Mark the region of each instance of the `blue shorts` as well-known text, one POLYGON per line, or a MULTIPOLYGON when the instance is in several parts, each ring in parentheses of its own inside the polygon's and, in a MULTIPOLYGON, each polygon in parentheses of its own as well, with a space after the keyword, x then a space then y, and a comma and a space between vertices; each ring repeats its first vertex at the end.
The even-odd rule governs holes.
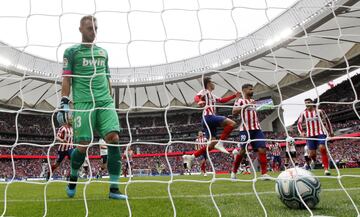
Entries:
POLYGON ((312 137, 308 137, 307 144, 307 145, 310 151, 311 150, 315 150, 317 149, 319 145, 325 145, 326 140, 327 136, 323 134, 315 136, 312 137), (318 139, 316 140, 311 140, 313 139, 318 139))
MULTIPOLYGON (((249 140, 248 136, 248 132, 249 132, 250 138, 252 140, 257 139, 265 139, 265 137, 262 131, 260 130, 251 130, 249 131, 240 131, 240 143, 241 147, 245 149, 246 147, 247 141, 249 140)), ((254 150, 255 151, 257 151, 259 147, 260 148, 266 148, 266 145, 265 140, 261 141, 252 141, 250 144, 254 150)))
POLYGON ((70 149, 66 151, 58 151, 57 163, 61 163, 66 156, 68 156, 69 161, 71 158, 71 154, 74 149, 70 149))
POLYGON ((204 132, 205 130, 205 135, 207 139, 209 139, 211 134, 212 139, 213 138, 216 138, 217 130, 217 128, 221 126, 221 125, 224 121, 227 118, 223 116, 209 115, 207 115, 202 118, 202 125, 204 132), (210 133, 208 130, 206 126, 206 124, 207 124, 210 130, 210 133), (205 125, 204 120, 205 118, 206 123, 205 125))
POLYGON ((208 156, 206 152, 205 153, 201 155, 204 160, 207 160, 208 158, 208 156))
POLYGON ((279 156, 273 156, 273 162, 277 162, 277 163, 281 164, 281 157, 279 156))

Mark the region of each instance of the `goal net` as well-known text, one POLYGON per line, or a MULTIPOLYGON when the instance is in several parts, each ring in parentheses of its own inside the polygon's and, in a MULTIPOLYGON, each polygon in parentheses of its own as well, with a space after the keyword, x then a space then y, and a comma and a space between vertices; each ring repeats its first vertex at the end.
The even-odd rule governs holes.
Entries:
MULTIPOLYGON (((122 1, 109 0, 95 1, 74 1, 16 0, 4 2, 0 8, 0 26, 3 31, 0 37, 0 208, 1 216, 110 216, 186 216, 360 216, 360 154, 360 105, 358 96, 360 92, 359 57, 360 28, 357 24, 360 13, 360 3, 355 0, 281 0, 178 1, 170 0, 146 1, 142 0, 122 1), (80 170, 75 198, 67 198, 65 191, 71 170, 68 152, 63 146, 62 132, 56 117, 60 109, 64 76, 74 80, 83 77, 91 88, 83 91, 97 103, 98 67, 108 67, 112 99, 116 107, 107 108, 91 106, 86 112, 114 110, 118 113, 121 128, 119 144, 105 144, 100 141, 102 130, 97 124, 86 126, 92 131, 89 145, 74 143, 75 148, 86 147, 86 159, 80 170), (290 209, 280 202, 275 189, 275 183, 280 181, 279 174, 287 168, 309 169, 321 184, 320 202, 314 210, 301 198, 302 209, 290 209), (65 50, 86 40, 85 36, 78 32, 81 18, 87 15, 95 16, 97 20, 94 42, 82 45, 90 45, 91 54, 78 60, 77 70, 96 69, 90 75, 68 74, 62 69, 72 63, 63 58, 65 50), (105 147, 121 146, 121 176, 117 182, 110 182, 105 147), (121 192, 129 196, 124 202, 107 199, 109 184, 119 184, 121 192), (203 80, 209 76, 215 88, 211 93, 219 98, 213 106, 212 95, 208 93, 196 100, 194 97, 207 87, 203 80), (239 97, 247 103, 247 95, 253 98, 251 112, 242 104, 236 107, 239 97), (310 99, 315 112, 306 114, 304 99, 310 99), (213 146, 212 139, 220 140, 228 154, 213 146), (233 169, 237 157, 245 149, 245 154, 238 169, 233 169), (209 122, 206 116, 216 114, 223 122, 209 122), (265 138, 253 134, 258 121, 265 138), (244 91, 244 84, 250 84, 254 92, 253 96, 244 91), (211 132, 208 141, 199 140, 201 132, 206 136, 211 132), (256 144, 264 144, 265 154, 258 150, 256 144), (206 152, 197 156, 202 147, 206 147, 206 152), (323 138, 316 137, 320 134, 328 135, 323 138)), ((70 83, 75 106, 70 107, 71 113, 78 112, 73 94, 77 83, 70 83)), ((295 185, 295 198, 307 187, 295 185)), ((74 119, 73 124, 84 128, 74 119)), ((79 138, 76 131, 73 139, 79 138)), ((87 31, 94 31, 95 25, 87 31)))

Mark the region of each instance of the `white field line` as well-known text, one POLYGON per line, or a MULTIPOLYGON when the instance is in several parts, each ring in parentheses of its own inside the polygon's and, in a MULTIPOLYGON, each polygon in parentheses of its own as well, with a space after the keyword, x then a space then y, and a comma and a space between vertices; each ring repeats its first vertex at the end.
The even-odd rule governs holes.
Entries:
MULTIPOLYGON (((254 195, 254 192, 244 192, 242 193, 232 193, 214 194, 214 197, 222 197, 237 196, 241 196, 254 195)), ((130 195, 129 200, 139 200, 160 199, 169 199, 169 197, 167 196, 151 196, 135 197, 131 197, 130 195)), ((210 198, 210 194, 203 194, 201 195, 173 195, 173 198, 210 198)), ((66 198, 60 198, 58 199, 47 199, 47 202, 57 202, 68 201, 66 202, 75 201, 82 201, 85 199, 81 198, 75 198, 70 199, 66 198)), ((9 202, 42 202, 45 200, 41 199, 30 199, 26 200, 18 199, 10 199, 6 201, 9 202)), ((343 189, 339 188, 331 188, 329 189, 322 189, 322 192, 332 192, 343 191, 343 189)), ((95 201, 106 200, 109 198, 105 197, 103 198, 92 198, 86 200, 88 201, 95 201)), ((265 192, 258 192, 259 195, 275 194, 277 192, 273 191, 269 191, 265 192)), ((356 191, 360 190, 360 188, 346 188, 346 190, 351 191, 356 191)), ((4 200, 0 200, 0 202, 4 202, 4 200)))

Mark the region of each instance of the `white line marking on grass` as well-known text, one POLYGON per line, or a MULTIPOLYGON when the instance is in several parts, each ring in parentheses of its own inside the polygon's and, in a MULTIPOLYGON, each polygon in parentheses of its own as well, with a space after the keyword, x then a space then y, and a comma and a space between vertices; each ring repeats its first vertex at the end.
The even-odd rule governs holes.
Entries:
MULTIPOLYGON (((217 197, 240 196, 254 195, 254 192, 245 192, 241 193, 231 193, 215 194, 212 196, 217 197)), ((135 197, 131 197, 130 195, 129 200, 139 200, 160 199, 169 199, 169 197, 167 196, 151 196, 135 197)), ((204 194, 200 195, 174 195, 171 197, 176 198, 205 198, 209 197, 210 199, 210 194, 204 194)), ((47 202, 60 202, 64 201, 68 202, 75 201, 82 201, 85 199, 81 198, 65 198, 60 199, 47 199, 47 202)), ((34 199, 25 200, 19 199, 9 199, 11 200, 7 200, 7 202, 44 202, 44 200, 34 199)), ((332 192, 343 191, 343 189, 339 188, 331 188, 329 189, 322 189, 323 192, 332 192)), ((109 200, 107 199, 109 198, 106 197, 102 198, 88 198, 87 201, 92 201, 109 200)), ((273 191, 269 191, 265 192, 258 192, 259 195, 275 194, 277 192, 273 191)), ((355 191, 360 190, 360 188, 346 188, 346 190, 351 191, 355 191)), ((4 202, 4 200, 0 200, 0 202, 4 202)))

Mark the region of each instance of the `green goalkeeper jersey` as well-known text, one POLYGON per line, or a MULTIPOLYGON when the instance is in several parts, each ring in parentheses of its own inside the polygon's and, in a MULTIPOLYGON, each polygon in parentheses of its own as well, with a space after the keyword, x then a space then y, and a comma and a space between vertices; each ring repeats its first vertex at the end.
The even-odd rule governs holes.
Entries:
POLYGON ((95 45, 93 47, 93 52, 91 47, 87 47, 81 44, 78 44, 73 46, 66 49, 64 53, 63 66, 63 75, 74 75, 72 78, 72 89, 73 99, 75 103, 80 102, 91 102, 93 101, 91 93, 91 90, 95 101, 101 101, 112 100, 110 93, 108 80, 110 76, 110 73, 108 65, 108 55, 106 50, 95 45))

